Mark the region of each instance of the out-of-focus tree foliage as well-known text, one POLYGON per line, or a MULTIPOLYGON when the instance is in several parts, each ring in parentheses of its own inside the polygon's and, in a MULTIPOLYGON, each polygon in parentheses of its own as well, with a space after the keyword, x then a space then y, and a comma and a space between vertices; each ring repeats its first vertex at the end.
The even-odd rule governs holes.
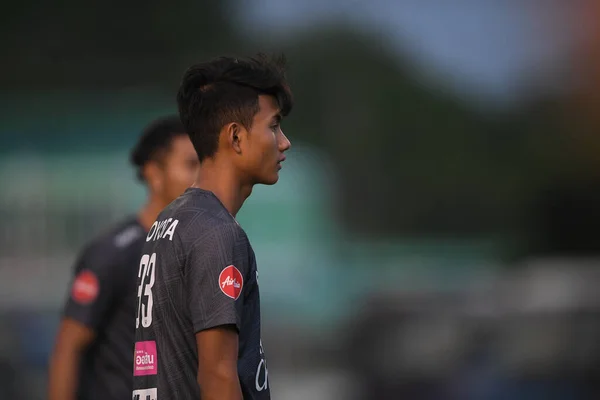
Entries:
POLYGON ((513 222, 520 190, 527 184, 528 174, 523 172, 528 155, 522 148, 526 141, 521 132, 511 132, 509 123, 502 118, 479 114, 470 109, 458 98, 417 81, 414 73, 379 47, 373 45, 378 40, 357 34, 348 30, 314 32, 289 46, 294 68, 292 78, 296 83, 295 88, 298 106, 290 120, 290 132, 324 147, 334 158, 341 182, 343 200, 340 215, 349 228, 372 234, 433 233, 460 232, 470 234, 509 228, 513 222))
POLYGON ((109 87, 132 86, 145 84, 172 85, 173 79, 178 80, 185 65, 193 60, 199 60, 216 54, 226 48, 235 48, 235 39, 227 13, 227 2, 215 1, 187 0, 168 2, 154 0, 140 1, 109 2, 96 0, 81 1, 65 0, 58 3, 29 0, 20 2, 10 2, 4 6, 0 16, 1 35, 0 43, 3 49, 3 60, 0 77, 0 87, 34 88, 47 87, 109 87))
MULTIPOLYGON (((284 125, 292 140, 318 146, 331 156, 340 187, 336 201, 339 219, 347 231, 371 236, 424 235, 476 235, 502 232, 523 246, 525 253, 537 249, 555 248, 561 237, 550 232, 574 230, 548 221, 568 220, 569 211, 550 212, 557 185, 577 179, 568 189, 556 189, 564 194, 589 185, 594 154, 583 141, 575 140, 573 119, 564 113, 563 99, 540 99, 508 112, 476 111, 464 99, 418 79, 413 67, 383 46, 383 38, 363 33, 350 26, 316 27, 281 43, 252 38, 236 29, 232 2, 187 0, 170 3, 151 1, 110 2, 66 0, 60 3, 42 2, 9 2, 0 14, 0 44, 4 50, 0 76, 2 115, 12 122, 10 129, 1 129, 5 151, 11 145, 43 150, 53 149, 90 150, 122 145, 125 132, 106 130, 101 123, 90 124, 94 110, 110 110, 112 122, 130 120, 139 125, 152 114, 174 106, 174 94, 181 74, 191 63, 224 53, 249 53, 275 47, 284 50, 291 62, 290 78, 297 99, 295 110, 284 125), (61 93, 47 97, 47 89, 84 91, 94 97, 84 104, 60 103, 61 93), (125 94, 121 104, 115 104, 114 92, 133 87, 152 87, 152 96, 125 94), (82 142, 76 127, 92 130, 82 142)), ((130 132, 128 141, 138 133, 130 132)))

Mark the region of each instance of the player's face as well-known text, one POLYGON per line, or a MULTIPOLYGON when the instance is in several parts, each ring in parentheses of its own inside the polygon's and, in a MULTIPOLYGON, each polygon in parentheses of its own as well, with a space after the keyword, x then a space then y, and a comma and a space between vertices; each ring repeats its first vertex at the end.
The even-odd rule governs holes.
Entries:
POLYGON ((165 154, 162 165, 163 184, 161 190, 161 196, 166 203, 170 203, 183 193, 186 189, 192 185, 196 179, 199 168, 199 163, 197 155, 191 142, 187 135, 178 135, 172 141, 169 151, 165 154))
POLYGON ((282 131, 280 126, 281 116, 276 100, 273 96, 261 95, 259 98, 259 112, 254 116, 252 127, 247 137, 247 143, 245 147, 244 168, 246 173, 254 183, 272 185, 278 181, 281 164, 285 159, 284 152, 291 148, 291 143, 282 131))

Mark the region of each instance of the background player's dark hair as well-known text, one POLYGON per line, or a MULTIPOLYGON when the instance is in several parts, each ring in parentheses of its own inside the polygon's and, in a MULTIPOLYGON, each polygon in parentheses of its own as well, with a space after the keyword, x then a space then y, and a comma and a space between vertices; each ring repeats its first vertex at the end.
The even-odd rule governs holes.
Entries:
POLYGON ((130 161, 137 171, 137 178, 143 181, 143 167, 150 161, 157 160, 164 152, 169 150, 173 139, 178 136, 187 134, 179 116, 173 115, 157 119, 147 126, 143 131, 137 143, 130 153, 130 161))
POLYGON ((262 53, 253 58, 220 57, 207 62, 194 65, 185 72, 177 97, 180 116, 201 161, 214 155, 217 149, 220 131, 224 125, 233 122, 241 123, 246 129, 250 129, 255 114, 259 111, 258 96, 262 94, 271 95, 276 98, 282 115, 286 115, 291 111, 293 103, 292 95, 285 76, 286 61, 284 57, 268 58, 262 53))

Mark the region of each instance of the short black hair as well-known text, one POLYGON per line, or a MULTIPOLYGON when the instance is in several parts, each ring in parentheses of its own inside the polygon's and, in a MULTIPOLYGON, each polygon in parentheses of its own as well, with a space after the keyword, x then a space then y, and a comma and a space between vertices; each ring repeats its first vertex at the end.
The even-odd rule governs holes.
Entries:
POLYGON ((286 60, 284 56, 268 58, 265 54, 260 54, 252 58, 220 57, 207 62, 191 66, 184 74, 177 96, 177 101, 181 120, 189 135, 200 161, 213 156, 217 150, 220 131, 224 125, 236 121, 249 130, 254 116, 259 110, 258 95, 273 95, 277 101, 282 116, 289 114, 293 105, 293 97, 285 76, 286 60))
POLYGON ((185 129, 178 115, 169 115, 155 120, 145 127, 137 143, 131 151, 130 156, 130 162, 136 168, 137 178, 144 182, 143 171, 143 167, 150 161, 156 160, 160 156, 169 149, 173 139, 178 136, 187 134, 185 129))

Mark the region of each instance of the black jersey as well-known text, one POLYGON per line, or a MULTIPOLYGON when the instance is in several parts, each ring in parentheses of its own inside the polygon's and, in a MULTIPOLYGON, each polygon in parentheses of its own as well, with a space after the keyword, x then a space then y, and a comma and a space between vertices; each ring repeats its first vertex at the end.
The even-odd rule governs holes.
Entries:
POLYGON ((86 351, 83 358, 79 376, 78 399, 83 400, 120 400, 130 397, 133 383, 131 372, 133 365, 133 358, 135 330, 133 325, 135 316, 136 299, 135 295, 137 268, 142 247, 146 236, 143 228, 134 217, 125 221, 90 243, 83 251, 76 262, 74 278, 63 314, 67 318, 73 319, 95 331, 96 339, 86 351))
POLYGON ((197 382, 198 356, 195 333, 222 325, 235 325, 239 334, 238 375, 245 400, 270 399, 267 367, 261 341, 260 305, 255 256, 245 233, 213 193, 191 187, 162 212, 148 234, 139 264, 138 279, 138 316, 136 320, 134 382, 133 400, 200 400, 200 389, 197 382))

